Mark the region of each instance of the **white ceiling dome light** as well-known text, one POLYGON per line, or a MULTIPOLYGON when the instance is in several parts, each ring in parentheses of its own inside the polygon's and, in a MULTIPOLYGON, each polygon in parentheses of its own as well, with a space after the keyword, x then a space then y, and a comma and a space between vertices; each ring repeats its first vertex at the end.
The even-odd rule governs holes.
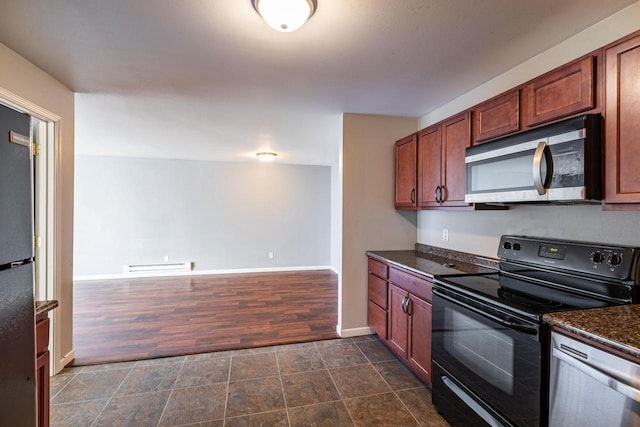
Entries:
POLYGON ((278 31, 285 32, 291 32, 300 28, 314 13, 317 7, 317 0, 251 0, 254 8, 262 17, 269 26, 278 31))

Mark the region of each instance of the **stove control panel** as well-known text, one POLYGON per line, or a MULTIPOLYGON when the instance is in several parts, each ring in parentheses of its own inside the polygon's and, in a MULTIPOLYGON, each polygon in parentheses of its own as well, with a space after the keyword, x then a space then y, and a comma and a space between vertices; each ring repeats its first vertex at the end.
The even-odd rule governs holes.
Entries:
POLYGON ((638 259, 640 255, 640 248, 606 245, 594 243, 579 242, 521 236, 506 235, 501 238, 498 255, 501 260, 522 262, 543 267, 606 277, 619 280, 632 280, 636 283, 640 282, 640 263, 638 259))

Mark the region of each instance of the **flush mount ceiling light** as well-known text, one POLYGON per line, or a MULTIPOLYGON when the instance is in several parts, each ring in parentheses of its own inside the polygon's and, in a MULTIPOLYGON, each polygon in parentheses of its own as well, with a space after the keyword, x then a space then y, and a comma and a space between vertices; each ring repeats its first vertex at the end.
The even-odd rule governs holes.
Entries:
POLYGON ((271 152, 259 152, 255 155, 262 161, 272 161, 277 155, 277 153, 271 152))
POLYGON ((268 25, 278 31, 285 32, 291 32, 300 28, 314 13, 317 7, 317 0, 251 0, 254 8, 262 17, 268 25))

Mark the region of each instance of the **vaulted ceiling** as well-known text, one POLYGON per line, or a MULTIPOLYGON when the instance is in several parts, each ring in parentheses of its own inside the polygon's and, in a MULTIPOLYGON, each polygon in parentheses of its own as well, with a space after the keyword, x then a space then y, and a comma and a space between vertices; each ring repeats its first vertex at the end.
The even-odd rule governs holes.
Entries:
POLYGON ((248 0, 9 0, 2 2, 0 17, 0 41, 79 94, 76 98, 77 152, 81 154, 129 155, 147 157, 203 158, 221 160, 242 160, 264 147, 280 152, 282 162, 309 164, 334 164, 341 132, 340 117, 343 112, 419 117, 556 44, 636 1, 636 0, 320 0, 316 13, 302 29, 292 33, 276 33, 261 20, 248 0))

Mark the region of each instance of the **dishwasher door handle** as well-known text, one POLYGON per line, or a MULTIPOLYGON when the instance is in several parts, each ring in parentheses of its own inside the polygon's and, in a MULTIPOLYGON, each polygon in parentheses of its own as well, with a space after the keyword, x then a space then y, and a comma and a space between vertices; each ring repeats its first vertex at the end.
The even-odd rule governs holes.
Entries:
POLYGON ((570 365, 604 385, 637 402, 640 403, 640 390, 618 379, 614 378, 584 362, 577 359, 573 356, 557 348, 552 348, 552 356, 570 365))

